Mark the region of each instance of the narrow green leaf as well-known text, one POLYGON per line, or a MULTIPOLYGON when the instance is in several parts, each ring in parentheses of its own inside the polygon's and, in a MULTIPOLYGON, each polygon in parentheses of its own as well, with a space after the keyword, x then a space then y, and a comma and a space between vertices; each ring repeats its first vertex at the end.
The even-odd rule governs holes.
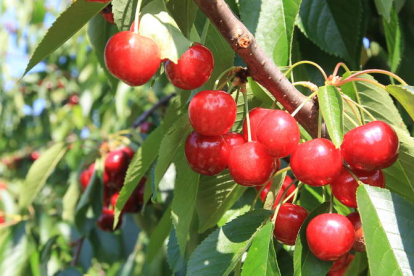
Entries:
MULTIPOLYGON (((218 228, 223 226, 232 220, 250 211, 252 202, 253 202, 255 197, 256 197, 257 193, 258 192, 253 189, 247 189, 233 205, 224 213, 220 219, 217 224, 218 228)), ((256 206, 254 206, 258 209, 261 208, 260 203, 256 201, 256 206)))
POLYGON ((184 262, 184 258, 181 253, 180 247, 177 240, 176 233, 175 229, 172 229, 170 235, 167 247, 167 260, 169 265, 171 269, 174 273, 178 272, 182 267, 184 262))
POLYGON ((389 22, 390 20, 391 15, 391 11, 393 4, 394 0, 375 0, 375 4, 379 14, 383 16, 386 21, 389 22))
POLYGON ((273 236, 273 226, 270 220, 265 226, 263 226, 254 238, 248 252, 247 257, 244 263, 242 272, 242 276, 247 276, 254 275, 258 276, 275 275, 281 275, 279 269, 277 265, 276 255, 272 256, 271 249, 274 251, 272 236, 273 236))
POLYGON ((383 19, 383 24, 388 53, 388 58, 390 63, 391 71, 396 72, 401 60, 403 49, 402 33, 399 22, 398 14, 394 10, 391 13, 391 20, 387 20, 383 19))
POLYGON ((190 37, 190 33, 197 14, 198 7, 193 0, 171 0, 167 3, 167 7, 170 13, 174 18, 183 34, 188 38, 190 37))
POLYGON ((264 221, 270 217, 271 212, 266 210, 254 210, 243 215, 233 220, 221 228, 217 229, 204 240, 195 250, 191 256, 188 264, 187 275, 195 275, 199 276, 210 275, 228 275, 233 269, 251 243, 264 221))
POLYGON ((109 3, 102 3, 82 1, 75 1, 71 6, 58 17, 41 41, 35 50, 24 72, 23 76, 35 66, 62 45, 85 25, 88 21, 102 10, 109 3))
POLYGON ((129 165, 125 179, 124 184, 120 192, 115 208, 115 213, 114 226, 118 223, 120 213, 129 197, 130 197, 139 182, 148 170, 153 162, 154 162, 158 154, 158 150, 162 139, 162 127, 158 127, 149 135, 140 148, 139 147, 129 165))
POLYGON ((412 119, 414 120, 414 87, 412 86, 396 85, 389 85, 386 87, 386 91, 388 92, 398 100, 405 109, 412 119))
POLYGON ((324 86, 319 88, 318 93, 319 106, 326 124, 328 132, 333 143, 335 144, 336 148, 339 148, 342 142, 344 133, 343 132, 344 127, 343 112, 343 103, 339 90, 334 86, 324 86))
POLYGON ((138 0, 113 0, 111 1, 112 5, 112 11, 114 15, 114 19, 115 23, 120 31, 125 31, 129 30, 135 16, 136 7, 138 2, 138 0))
POLYGON ((414 211, 414 205, 408 202, 401 197, 386 190, 381 188, 364 185, 358 188, 357 193, 357 200, 362 223, 371 276, 372 275, 413 275, 414 253, 414 241, 412 233, 414 226, 414 220, 411 218, 414 211))
POLYGON ((248 86, 255 97, 259 98, 260 100, 268 106, 271 106, 275 100, 273 96, 265 90, 256 82, 250 77, 248 77, 248 82, 249 86, 248 86))
POLYGON ((272 182, 272 184, 266 197, 265 202, 263 208, 269 210, 273 209, 273 206, 276 200, 278 193, 279 193, 287 173, 285 172, 276 177, 272 182))
POLYGON ((184 256, 188 236, 191 223, 195 210, 200 174, 196 173, 188 166, 184 152, 184 146, 179 148, 175 163, 177 172, 177 176, 175 184, 174 193, 171 210, 172 222, 175 228, 175 235, 180 248, 181 255, 184 256))
POLYGON ((318 207, 311 213, 309 215, 302 225, 296 240, 294 255, 294 275, 297 276, 299 275, 304 276, 325 276, 329 270, 332 265, 332 262, 323 261, 314 256, 311 252, 308 246, 306 239, 306 230, 307 226, 312 219, 320 214, 329 212, 329 203, 327 202, 318 207))
POLYGON ((33 164, 30 168, 25 180, 23 192, 20 194, 19 203, 19 207, 23 209, 30 205, 43 187, 46 181, 64 155, 66 151, 66 144, 62 143, 56 143, 43 154, 33 164))
POLYGON ((148 245, 147 250, 147 258, 148 264, 150 264, 163 245, 163 244, 165 240, 168 236, 169 235, 172 228, 171 213, 171 207, 169 206, 167 210, 164 213, 162 217, 157 225, 152 232, 148 245))

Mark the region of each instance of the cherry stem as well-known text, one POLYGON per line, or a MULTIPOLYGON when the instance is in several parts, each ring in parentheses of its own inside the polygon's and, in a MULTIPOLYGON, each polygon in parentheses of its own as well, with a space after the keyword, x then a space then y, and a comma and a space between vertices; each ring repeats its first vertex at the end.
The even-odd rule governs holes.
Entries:
POLYGON ((292 203, 294 204, 296 202, 298 193, 299 193, 299 191, 304 184, 305 183, 300 182, 293 193, 289 195, 286 199, 283 200, 283 203, 285 203, 290 199, 293 197, 292 203))
POLYGON ((359 185, 363 185, 363 183, 359 178, 349 167, 345 166, 345 168, 351 175, 357 183, 359 185))
MULTIPOLYGON (((272 222, 274 225, 280 208, 283 202, 283 200, 282 200, 286 195, 291 186, 294 185, 297 180, 293 181, 287 186, 287 187, 282 194, 279 201, 274 213, 272 220, 272 222)), ((277 194, 276 197, 277 199, 277 194)))
POLYGON ((312 91, 310 92, 314 92, 318 90, 318 86, 315 84, 309 81, 301 81, 292 83, 295 87, 297 85, 300 85, 312 91))
POLYGON ((362 124, 359 124, 352 119, 348 114, 344 113, 344 116, 356 127, 358 127, 362 124))
MULTIPOLYGON (((357 118, 359 125, 355 125, 358 126, 360 126, 364 124, 360 117, 360 115, 355 108, 355 106, 348 101, 345 101, 350 108, 356 118, 357 118)), ((351 118, 351 117, 344 112, 344 115, 349 117, 346 117, 352 122, 355 124, 356 124, 351 118)), ((361 110, 361 113, 363 113, 363 110, 361 110)))
POLYGON ((385 70, 377 69, 370 69, 366 70, 360 71, 351 75, 344 80, 344 81, 361 75, 366 74, 375 73, 384 74, 389 76, 393 78, 399 82, 404 85, 408 85, 404 80, 397 75, 391 72, 385 70))
POLYGON ((306 98, 306 100, 301 103, 294 112, 291 113, 292 118, 293 117, 304 107, 306 103, 310 100, 316 95, 318 91, 316 91, 314 92, 306 98))
POLYGON ((242 92, 244 100, 245 109, 246 115, 247 128, 248 134, 248 142, 250 142, 252 141, 251 134, 251 130, 250 121, 248 105, 247 92, 242 92))
POLYGON ((227 77, 225 82, 219 87, 218 86, 220 80, 227 74, 231 71, 235 69, 236 67, 235 68, 234 66, 227 69, 219 75, 219 76, 216 81, 214 85, 213 90, 221 90, 227 83, 230 79, 234 77, 235 74, 234 73, 230 76, 227 77))
POLYGON ((367 110, 360 104, 357 103, 347 96, 348 95, 343 94, 341 95, 344 100, 345 98, 345 100, 350 102, 357 106, 364 112, 374 121, 376 121, 376 118, 367 110))
POLYGON ((237 105, 239 98, 240 92, 240 88, 238 88, 236 94, 236 100, 235 98, 236 105, 237 105))
POLYGON ((301 61, 292 65, 284 74, 286 76, 288 76, 293 70, 296 66, 303 64, 309 64, 315 66, 322 74, 325 80, 327 80, 328 79, 326 74, 324 70, 317 64, 311 61, 301 61))
POLYGON ((85 237, 83 237, 78 240, 78 245, 73 259, 71 263, 71 266, 76 266, 77 263, 79 258, 80 254, 83 244, 85 237))
POLYGON ((139 24, 138 25, 139 19, 140 11, 142 3, 142 0, 138 0, 138 1, 135 14, 134 28, 134 32, 137 34, 139 34, 139 32, 138 28, 139 24))
POLYGON ((362 78, 347 78, 344 80, 340 81, 334 84, 337 86, 341 86, 347 83, 357 81, 366 82, 374 85, 382 89, 385 89, 385 86, 373 80, 362 78))
MULTIPOLYGON (((329 209, 329 213, 332 213, 333 211, 333 201, 334 199, 332 191, 330 191, 330 200, 329 209)), ((328 192, 330 188, 328 186, 327 188, 328 192)))
POLYGON ((322 113, 320 109, 318 112, 318 136, 316 137, 321 138, 322 136, 322 113))

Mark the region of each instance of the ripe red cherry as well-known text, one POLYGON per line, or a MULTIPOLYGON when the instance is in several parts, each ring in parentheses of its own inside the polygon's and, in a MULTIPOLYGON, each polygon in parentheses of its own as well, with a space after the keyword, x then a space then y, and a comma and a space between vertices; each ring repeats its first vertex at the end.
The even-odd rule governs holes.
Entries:
POLYGON ((85 171, 84 169, 80 175, 79 180, 79 181, 81 185, 82 191, 86 190, 87 186, 88 186, 89 182, 91 176, 89 171, 87 168, 85 171))
POLYGON ((280 110, 271 110, 263 117, 257 128, 256 132, 257 140, 262 144, 263 144, 266 150, 271 155, 280 158, 285 157, 293 153, 299 145, 300 131, 296 120, 289 114, 280 110))
POLYGON ((229 161, 228 165, 230 174, 236 183, 245 186, 257 186, 265 184, 276 170, 276 163, 273 157, 268 154, 260 143, 256 142, 248 142, 244 144, 232 149, 230 153, 229 161))
POLYGON ((318 258, 325 261, 333 261, 345 254, 352 248, 355 237, 355 232, 351 222, 343 215, 331 213, 325 213, 317 216, 310 221, 306 230, 307 242, 312 253, 318 258))
MULTIPOLYGON (((359 185, 348 171, 343 167, 340 174, 331 184, 332 192, 335 197, 343 204, 349 207, 357 208, 356 192, 359 185)), ((385 179, 382 170, 378 170, 376 171, 370 172, 356 171, 354 172, 363 183, 373 186, 384 188, 385 186, 385 179)))
POLYGON ((68 101, 68 105, 75 106, 73 105, 78 105, 79 103, 79 96, 76 94, 72 94, 71 96, 70 94, 68 101))
POLYGON ((224 134, 230 130, 234 123, 236 118, 237 108, 236 104, 231 95, 223 91, 213 90, 205 90, 196 94, 191 101, 188 110, 189 120, 195 131, 203 135, 210 136, 216 136, 224 134))
POLYGON ((359 212, 356 211, 346 216, 349 219, 353 226, 355 230, 355 240, 352 249, 358 252, 365 252, 365 244, 363 230, 360 216, 359 212))
POLYGON ((122 150, 117 150, 109 152, 105 160, 105 170, 110 174, 116 174, 125 172, 126 169, 128 165, 129 159, 129 157, 127 153, 126 153, 122 150))
MULTIPOLYGON (((253 109, 249 112, 250 127, 251 133, 251 137, 252 141, 257 141, 257 137, 256 134, 258 126, 261 121, 266 114, 272 110, 258 107, 253 109)), ((247 119, 245 119, 243 123, 243 134, 246 141, 248 141, 248 136, 247 119)))
POLYGON ((0 224, 4 223, 5 221, 5 220, 4 216, 0 215, 0 224))
POLYGON ((181 56, 176 64, 168 60, 165 64, 165 69, 166 75, 172 84, 177 87, 183 89, 188 90, 192 90, 202 86, 210 77, 214 67, 214 59, 212 54, 208 48, 200 44, 196 44, 191 47, 181 56))
POLYGON ((100 229, 104 231, 108 231, 112 232, 115 230, 119 229, 122 223, 122 218, 120 215, 119 221, 115 229, 113 229, 114 217, 114 211, 110 209, 106 208, 105 207, 102 211, 102 213, 98 219, 97 224, 100 229))
POLYGON ((308 215, 307 210, 300 206, 293 204, 289 203, 281 204, 276 220, 275 224, 274 233, 275 238, 281 242, 287 245, 294 245, 299 231, 301 226, 308 215))
MULTIPOLYGON (((275 209, 280 200, 281 197, 284 192, 291 183, 293 180, 287 175, 285 178, 281 188, 277 196, 273 206, 273 209, 275 209)), ((269 182, 266 186, 262 191, 260 195, 261 200, 264 202, 271 187, 272 182, 269 182)), ((288 190, 284 198, 285 199, 295 191, 295 185, 292 185, 288 190)), ((293 199, 293 197, 292 197, 286 202, 291 203, 292 203, 293 199)), ((260 190, 261 186, 256 186, 256 190, 260 190)))
POLYGON ((291 169, 295 176, 301 181, 311 186, 323 186, 332 182, 339 174, 342 168, 342 159, 340 150, 335 148, 334 144, 329 140, 322 138, 317 138, 299 145, 296 151, 291 155, 291 169))
POLYGON ((128 156, 131 161, 135 153, 130 147, 124 146, 126 147, 121 148, 121 150, 125 152, 128 156))
POLYGON ((231 149, 246 143, 246 142, 242 134, 237 133, 233 132, 229 132, 221 136, 225 139, 225 141, 230 148, 231 149))
MULTIPOLYGON (((138 185, 125 204, 122 210, 122 212, 138 212, 141 210, 144 200, 144 196, 146 177, 142 178, 138 185)), ((112 195, 111 199, 111 203, 114 209, 119 196, 119 195, 118 191, 112 195)))
POLYGON ((123 31, 116 34, 109 39, 105 48, 105 62, 108 69, 111 73, 113 75, 127 84, 133 86, 138 86, 147 83, 157 71, 161 62, 159 46, 151 39, 129 31, 123 31))
POLYGON ((398 159, 399 145, 398 136, 392 127, 386 123, 381 121, 375 121, 353 129, 345 134, 341 148, 342 155, 347 163, 352 167, 358 170, 371 171, 386 168, 392 165, 398 159))
POLYGON ((221 172, 227 167, 230 150, 225 141, 221 136, 205 136, 193 131, 187 138, 185 145, 185 153, 188 163, 193 170, 198 173, 208 175, 215 175, 221 172))
POLYGON ((332 267, 331 268, 328 273, 328 276, 343 276, 347 269, 350 264, 354 258, 354 255, 348 253, 342 256, 334 262, 332 267))
POLYGON ((151 126, 151 123, 147 121, 145 122, 140 125, 140 129, 141 133, 148 133, 149 130, 151 126))
POLYGON ((30 156, 31 161, 35 161, 40 157, 40 153, 37 151, 33 151, 30 156))

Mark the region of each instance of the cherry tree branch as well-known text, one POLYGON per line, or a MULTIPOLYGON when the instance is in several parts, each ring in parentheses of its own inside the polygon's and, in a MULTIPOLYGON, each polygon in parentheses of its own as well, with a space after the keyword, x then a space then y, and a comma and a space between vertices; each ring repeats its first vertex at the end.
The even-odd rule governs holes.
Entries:
MULTIPOLYGON (((217 28, 233 49, 244 61, 248 68, 250 76, 268 90, 284 107, 289 112, 291 113, 307 98, 294 87, 269 57, 265 53, 260 47, 251 33, 237 17, 232 12, 224 0, 193 0, 217 28)), ((299 122, 313 137, 317 137, 318 121, 318 106, 310 100, 295 117, 299 122)))

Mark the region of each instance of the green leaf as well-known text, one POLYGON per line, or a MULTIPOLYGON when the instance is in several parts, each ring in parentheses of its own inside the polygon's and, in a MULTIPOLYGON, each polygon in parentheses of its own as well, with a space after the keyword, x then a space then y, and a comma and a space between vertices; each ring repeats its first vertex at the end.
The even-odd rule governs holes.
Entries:
POLYGON ((391 15, 390 15, 394 0, 375 0, 375 4, 379 14, 383 16, 386 21, 389 22, 390 20, 391 15))
POLYGON ((290 56, 290 48, 295 20, 298 13, 301 0, 287 0, 281 1, 263 0, 259 1, 241 0, 239 2, 240 15, 243 22, 252 33, 258 43, 269 57, 272 57, 277 65, 282 66, 288 65, 290 56))
MULTIPOLYGON (((217 224, 218 227, 221 227, 232 220, 250 211, 252 202, 253 202, 257 194, 257 191, 253 189, 247 189, 241 196, 222 216, 217 224)), ((261 203, 257 201, 255 206, 257 209, 261 208, 261 203)))
POLYGON ((329 212, 329 203, 327 202, 318 207, 311 213, 309 215, 302 225, 296 240, 294 255, 294 275, 296 276, 300 275, 307 276, 325 276, 329 270, 332 265, 332 262, 323 261, 314 256, 311 252, 308 246, 306 239, 306 230, 307 226, 312 219, 317 216, 321 214, 329 212))
POLYGON ((287 173, 285 172, 283 173, 278 175, 272 182, 272 184, 266 197, 263 208, 268 210, 272 210, 278 194, 279 193, 287 173))
POLYGON ((178 151, 175 161, 177 176, 175 184, 174 193, 171 210, 172 222, 176 230, 175 235, 181 250, 181 255, 184 256, 187 240, 192 219, 195 211, 199 180, 200 178, 200 174, 196 173, 188 166, 184 151, 184 146, 181 146, 178 151))
POLYGON ((197 14, 198 7, 193 0, 171 0, 167 3, 167 7, 170 13, 174 18, 183 34, 188 38, 190 37, 190 33, 197 14))
POLYGON ((137 7, 138 0, 112 0, 112 11, 114 15, 114 19, 115 23, 120 31, 125 31, 129 30, 135 16, 136 7, 137 7))
POLYGON ((270 220, 265 226, 263 226, 254 238, 248 252, 247 257, 244 263, 242 272, 242 276, 248 276, 252 275, 261 276, 261 275, 265 276, 267 275, 272 276, 281 275, 277 264, 276 255, 272 256, 274 249, 272 237, 273 235, 273 225, 270 220))
POLYGON ((148 170, 157 157, 162 137, 162 127, 158 127, 149 135, 140 148, 139 147, 129 165, 125 179, 124 184, 120 192, 115 208, 115 214, 114 225, 116 225, 119 219, 119 215, 125 204, 135 189, 139 182, 148 170))
POLYGON ((154 0, 142 9, 142 13, 143 15, 140 21, 140 34, 151 38, 155 40, 160 48, 161 54, 161 59, 168 59, 175 63, 176 63, 181 55, 190 47, 191 43, 181 32, 173 18, 168 14, 167 9, 163 0, 154 0))
POLYGON ((269 107, 272 105, 275 100, 274 96, 273 96, 264 89, 261 85, 256 82, 250 77, 248 77, 248 82, 249 85, 248 88, 249 91, 250 89, 254 96, 258 98, 269 107))
POLYGON ((64 155, 66 151, 66 144, 62 143, 57 143, 54 145, 41 155, 39 159, 36 160, 30 168, 25 180, 24 187, 20 195, 19 202, 19 207, 23 209, 30 205, 43 187, 46 181, 64 155))
POLYGON ((58 17, 35 50, 24 72, 23 76, 37 64, 48 56, 62 45, 85 25, 88 21, 102 10, 109 3, 102 3, 82 1, 75 1, 71 6, 58 17))
POLYGON ((414 220, 411 218, 414 211, 414 205, 408 202, 398 195, 390 193, 388 190, 366 185, 361 185, 357 191, 357 200, 362 223, 371 276, 372 275, 412 275, 412 269, 414 262, 414 241, 412 233, 414 226, 414 220))
POLYGON ((344 133, 343 132, 344 125, 343 116, 343 103, 339 90, 334 86, 324 86, 319 88, 318 92, 318 96, 319 106, 326 124, 328 132, 333 143, 335 144, 336 148, 339 148, 342 142, 344 133))
POLYGON ((387 93, 388 92, 398 100, 405 109, 412 119, 414 120, 414 87, 412 86, 396 85, 390 85, 386 86, 386 88, 387 93))
POLYGON ((199 218, 199 232, 201 233, 216 225, 223 215, 240 197, 245 191, 246 187, 236 184, 227 171, 216 176, 211 177, 205 176, 200 176, 200 181, 196 207, 199 218))
POLYGON ((391 14, 391 20, 387 20, 383 19, 383 23, 385 38, 387 46, 389 63, 390 63, 390 67, 392 72, 396 72, 401 60, 403 49, 402 33, 399 22, 398 14, 394 10, 391 14))
POLYGON ((362 22, 362 5, 360 0, 341 0, 337 1, 315 0, 303 0, 300 11, 300 22, 299 26, 306 36, 322 49, 330 54, 337 56, 346 60, 355 67, 359 62, 358 58, 360 53, 359 32, 359 27, 362 22))
POLYGON ((191 256, 188 264, 187 275, 195 275, 199 276, 208 275, 228 275, 233 269, 251 243, 252 240, 256 235, 262 224, 265 220, 269 219, 271 212, 266 210, 254 210, 243 215, 233 220, 221 228, 217 229, 204 240, 195 250, 191 256))
POLYGON ((182 267, 184 262, 184 258, 181 253, 180 247, 177 240, 176 233, 175 229, 172 229, 170 235, 170 236, 167 247, 167 260, 169 265, 171 269, 174 273, 178 272, 182 267))
POLYGON ((169 206, 167 210, 164 213, 157 225, 152 232, 151 235, 147 248, 147 258, 148 264, 150 264, 163 245, 163 244, 165 240, 168 236, 169 235, 172 228, 171 213, 171 207, 169 206))
POLYGON ((353 260, 346 271, 345 276, 354 276, 359 275, 366 270, 368 266, 368 262, 367 257, 365 253, 357 252, 355 252, 355 256, 353 260))

